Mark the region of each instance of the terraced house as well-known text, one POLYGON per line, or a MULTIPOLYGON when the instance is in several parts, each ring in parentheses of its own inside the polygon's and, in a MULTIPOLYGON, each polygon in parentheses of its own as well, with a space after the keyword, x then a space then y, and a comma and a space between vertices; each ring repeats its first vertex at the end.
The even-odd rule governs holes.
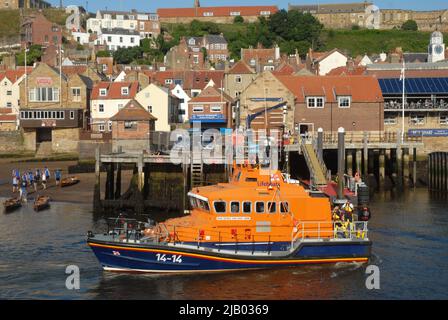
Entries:
POLYGON ((59 72, 59 70, 42 63, 40 63, 28 76, 25 80, 20 83, 20 126, 24 129, 25 146, 28 150, 40 152, 44 154, 54 152, 77 152, 80 130, 86 126, 89 107, 89 99, 91 88, 91 81, 85 76, 76 74, 68 75, 59 72))
POLYGON ((139 88, 138 82, 101 82, 94 86, 91 99, 91 128, 93 132, 112 132, 112 125, 111 118, 127 105, 131 100, 135 98, 139 88))

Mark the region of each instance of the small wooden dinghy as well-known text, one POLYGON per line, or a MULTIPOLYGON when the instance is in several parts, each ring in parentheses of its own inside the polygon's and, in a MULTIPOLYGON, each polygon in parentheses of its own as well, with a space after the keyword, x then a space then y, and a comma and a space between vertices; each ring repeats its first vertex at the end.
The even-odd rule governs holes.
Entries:
POLYGON ((70 177, 61 180, 61 187, 66 187, 74 185, 80 182, 80 179, 77 177, 70 177))
POLYGON ((22 206, 22 202, 20 198, 13 198, 6 200, 4 203, 5 212, 11 212, 21 207, 22 206))
POLYGON ((50 204, 50 197, 46 196, 38 196, 34 203, 34 210, 38 212, 39 211, 49 208, 50 204))

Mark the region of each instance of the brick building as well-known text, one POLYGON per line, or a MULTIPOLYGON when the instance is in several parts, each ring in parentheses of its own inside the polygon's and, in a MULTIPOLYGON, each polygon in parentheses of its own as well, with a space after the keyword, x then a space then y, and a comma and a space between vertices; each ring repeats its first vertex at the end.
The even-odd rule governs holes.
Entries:
POLYGON ((201 48, 200 43, 196 44, 197 43, 195 38, 189 38, 187 42, 187 38, 181 38, 179 45, 172 47, 167 53, 164 60, 165 64, 169 69, 178 70, 199 70, 204 68, 204 54, 201 48))
POLYGON ((115 153, 120 147, 123 152, 135 152, 140 153, 144 150, 150 151, 150 138, 151 132, 154 132, 156 118, 144 108, 135 100, 130 100, 127 105, 109 120, 112 122, 112 149, 115 153))
POLYGON ((247 49, 242 47, 241 51, 241 60, 243 61, 258 73, 265 71, 273 71, 280 65, 281 61, 280 49, 277 45, 273 48, 264 48, 260 45, 256 48, 251 47, 247 49))
POLYGON ((192 128, 194 123, 200 123, 202 129, 207 129, 211 128, 220 129, 233 127, 233 115, 232 108, 234 101, 231 97, 216 88, 212 86, 208 86, 196 97, 189 101, 189 107, 190 121, 192 128))
POLYGON ((361 132, 367 131, 380 132, 384 130, 384 101, 381 89, 376 78, 368 76, 323 76, 309 77, 287 76, 278 76, 279 81, 286 86, 295 98, 295 106, 294 117, 295 129, 301 133, 317 131, 319 127, 328 132, 335 132, 340 127, 344 127, 346 131, 361 132))
POLYGON ((88 111, 90 106, 91 83, 87 77, 76 74, 69 75, 61 74, 59 70, 41 63, 28 75, 28 78, 20 83, 20 125, 24 130, 24 135, 26 148, 33 151, 45 150, 49 152, 76 152, 78 148, 78 143, 80 130, 87 126, 88 111))
POLYGON ((0 9, 19 9, 23 8, 34 9, 41 9, 50 8, 51 4, 48 2, 40 0, 0 0, 0 9))
POLYGON ((45 48, 51 45, 58 47, 62 44, 62 28, 58 25, 49 21, 41 12, 37 12, 23 18, 21 26, 22 40, 22 45, 29 44, 33 44, 40 45, 45 48))

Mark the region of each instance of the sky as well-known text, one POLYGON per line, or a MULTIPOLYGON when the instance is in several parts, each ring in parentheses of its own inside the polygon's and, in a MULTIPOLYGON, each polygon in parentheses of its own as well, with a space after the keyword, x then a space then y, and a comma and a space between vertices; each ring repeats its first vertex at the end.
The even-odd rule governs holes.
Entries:
MULTIPOLYGON (((172 0, 168 1, 162 0, 75 0, 63 0, 63 6, 73 4, 80 5, 86 8, 91 12, 95 12, 99 9, 105 9, 106 7, 111 10, 127 11, 131 9, 135 9, 146 12, 155 12, 157 8, 176 7, 193 7, 194 0, 172 0)), ((202 6, 246 5, 276 5, 282 8, 288 8, 288 3, 295 4, 312 4, 361 2, 364 0, 354 0, 350 1, 344 0, 200 0, 202 6)), ((370 0, 381 9, 392 9, 397 8, 401 9, 424 10, 448 9, 448 0, 370 0)), ((56 6, 59 6, 60 0, 46 0, 56 6)))

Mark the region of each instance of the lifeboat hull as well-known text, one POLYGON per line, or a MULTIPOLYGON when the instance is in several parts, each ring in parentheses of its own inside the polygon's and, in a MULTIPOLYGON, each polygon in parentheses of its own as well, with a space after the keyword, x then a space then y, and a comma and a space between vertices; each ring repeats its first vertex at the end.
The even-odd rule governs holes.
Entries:
POLYGON ((105 271, 120 272, 155 273, 186 273, 232 271, 256 269, 265 269, 315 264, 332 264, 340 262, 352 262, 367 263, 371 254, 371 242, 366 240, 354 241, 333 241, 326 243, 308 241, 299 245, 297 249, 289 253, 285 252, 259 253, 253 254, 249 251, 232 252, 228 249, 217 252, 213 250, 208 250, 203 247, 198 249, 188 248, 184 246, 150 245, 96 241, 89 238, 88 243, 105 271))

